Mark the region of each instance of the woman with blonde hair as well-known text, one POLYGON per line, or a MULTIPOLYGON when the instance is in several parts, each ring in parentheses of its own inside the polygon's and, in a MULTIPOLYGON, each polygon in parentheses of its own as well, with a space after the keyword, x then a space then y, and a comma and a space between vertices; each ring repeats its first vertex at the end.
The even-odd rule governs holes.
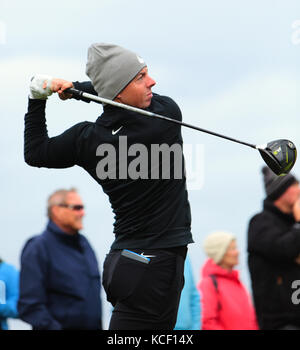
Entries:
POLYGON ((235 237, 231 233, 225 232, 215 232, 206 237, 204 244, 204 249, 208 257, 202 269, 202 277, 198 286, 201 295, 202 313, 202 330, 257 330, 258 328, 256 320, 255 311, 250 297, 239 278, 239 272, 233 268, 238 264, 239 251, 238 251, 235 237))

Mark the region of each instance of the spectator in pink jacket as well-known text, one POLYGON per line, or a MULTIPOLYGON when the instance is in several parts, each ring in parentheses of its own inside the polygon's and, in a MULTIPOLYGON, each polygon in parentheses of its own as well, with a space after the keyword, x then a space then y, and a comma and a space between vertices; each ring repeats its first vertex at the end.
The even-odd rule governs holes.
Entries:
POLYGON ((239 252, 237 248, 235 237, 231 233, 223 232, 214 232, 207 237, 204 242, 204 250, 209 258, 205 263, 202 269, 202 277, 198 286, 201 295, 202 311, 202 330, 258 330, 256 319, 255 312, 250 296, 241 282, 239 278, 239 272, 233 268, 238 264, 239 252))

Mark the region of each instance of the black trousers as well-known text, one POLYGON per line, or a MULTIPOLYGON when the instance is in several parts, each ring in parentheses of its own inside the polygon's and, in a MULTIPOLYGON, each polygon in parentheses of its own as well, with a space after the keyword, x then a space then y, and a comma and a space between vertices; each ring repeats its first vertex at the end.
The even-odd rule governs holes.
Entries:
POLYGON ((144 250, 138 249, 129 249, 132 251, 149 257, 150 261, 148 264, 123 256, 121 250, 112 250, 106 257, 104 262, 103 277, 103 285, 107 295, 107 299, 114 307, 109 327, 110 330, 172 330, 175 326, 180 298, 181 293, 184 283, 184 263, 187 251, 187 247, 178 247, 167 249, 144 250))

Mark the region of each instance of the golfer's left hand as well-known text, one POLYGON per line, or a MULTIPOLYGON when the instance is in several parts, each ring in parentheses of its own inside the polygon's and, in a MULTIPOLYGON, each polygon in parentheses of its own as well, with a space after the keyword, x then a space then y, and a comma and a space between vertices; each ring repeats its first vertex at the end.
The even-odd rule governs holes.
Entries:
POLYGON ((31 78, 30 85, 30 89, 29 98, 32 99, 47 99, 52 94, 51 85, 52 77, 47 75, 41 74, 36 74, 31 78))
POLYGON ((57 92, 60 98, 60 99, 64 100, 68 99, 72 97, 72 94, 65 93, 64 90, 65 90, 69 88, 74 88, 73 83, 59 78, 53 78, 51 82, 51 88, 52 92, 57 92))

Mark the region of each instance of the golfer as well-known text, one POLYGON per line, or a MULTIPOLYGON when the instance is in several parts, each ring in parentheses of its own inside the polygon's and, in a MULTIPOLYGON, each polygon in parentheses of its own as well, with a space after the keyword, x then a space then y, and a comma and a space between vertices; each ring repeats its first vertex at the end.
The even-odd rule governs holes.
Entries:
POLYGON ((101 187, 108 196, 115 218, 114 231, 115 238, 104 262, 103 275, 103 284, 107 297, 114 307, 109 328, 113 330, 171 330, 175 326, 181 291, 184 283, 183 272, 188 243, 193 243, 191 231, 191 217, 186 185, 182 147, 181 125, 162 120, 144 117, 134 112, 107 105, 103 106, 104 113, 94 122, 80 122, 56 137, 48 137, 45 115, 47 97, 56 91, 63 100, 72 97, 63 91, 71 87, 125 104, 144 109, 178 120, 182 119, 180 108, 172 99, 152 92, 155 82, 149 75, 147 66, 143 59, 132 52, 117 45, 97 43, 89 46, 86 72, 91 82, 70 82, 60 79, 37 75, 31 80, 28 108, 25 118, 25 130, 24 153, 26 163, 34 167, 65 168, 77 165, 85 169, 101 187), (163 145, 171 150, 174 145, 180 146, 180 163, 175 152, 170 152, 168 160, 163 154, 154 155, 152 145, 163 145), (182 176, 178 176, 178 167, 182 167, 182 176), (135 149, 143 150, 142 154, 133 153, 135 149))

